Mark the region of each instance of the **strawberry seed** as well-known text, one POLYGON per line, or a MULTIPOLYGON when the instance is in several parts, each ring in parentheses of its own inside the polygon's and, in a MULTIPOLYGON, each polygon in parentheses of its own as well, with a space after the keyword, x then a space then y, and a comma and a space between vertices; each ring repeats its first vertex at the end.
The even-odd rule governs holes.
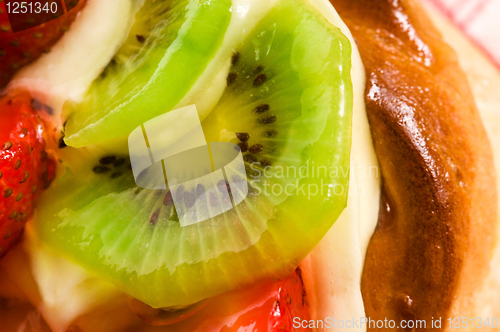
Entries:
POLYGON ((26 182, 29 176, 29 172, 25 172, 22 182, 21 180, 20 183, 22 183, 26 182))
POLYGON ((12 188, 7 188, 4 192, 4 198, 7 198, 11 196, 13 191, 12 188))

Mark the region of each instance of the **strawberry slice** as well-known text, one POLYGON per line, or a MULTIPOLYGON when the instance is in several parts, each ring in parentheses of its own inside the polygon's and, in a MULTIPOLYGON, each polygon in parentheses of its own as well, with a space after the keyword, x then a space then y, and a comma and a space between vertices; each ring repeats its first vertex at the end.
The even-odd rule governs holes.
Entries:
POLYGON ((13 33, 8 19, 6 7, 4 2, 0 0, 0 88, 4 87, 10 80, 19 68, 35 60, 44 52, 48 52, 53 45, 61 38, 64 32, 68 30, 70 25, 74 20, 79 11, 84 6, 86 1, 80 0, 77 6, 66 14, 41 25, 35 26, 37 23, 37 19, 43 19, 42 14, 34 15, 31 21, 34 27, 20 32, 13 33))
MULTIPOLYGON (((158 309, 154 309, 136 300, 131 300, 130 307, 135 314, 148 324, 157 325, 163 325, 163 332, 186 332, 199 331, 222 332, 299 332, 312 331, 308 327, 304 327, 297 322, 310 321, 311 317, 308 302, 300 268, 297 268, 289 277, 278 281, 265 281, 206 300, 187 308, 175 311, 158 309)), ((118 316, 126 315, 121 308, 118 316)), ((142 330, 148 330, 145 326, 142 330)))
POLYGON ((43 110, 45 106, 26 93, 18 93, 5 96, 0 100, 0 257, 4 255, 20 235, 26 222, 33 213, 35 200, 43 189, 48 187, 54 176, 55 168, 55 159, 48 155, 45 142, 46 126, 44 122, 37 113, 43 110))
POLYGON ((235 323, 229 326, 224 327, 221 332, 257 331, 268 332, 274 332, 309 331, 311 329, 294 326, 294 318, 298 317, 301 321, 306 320, 310 320, 310 314, 304 285, 301 274, 300 268, 297 268, 289 278, 279 281, 273 286, 274 290, 266 301, 260 306, 255 307, 239 316, 235 323))

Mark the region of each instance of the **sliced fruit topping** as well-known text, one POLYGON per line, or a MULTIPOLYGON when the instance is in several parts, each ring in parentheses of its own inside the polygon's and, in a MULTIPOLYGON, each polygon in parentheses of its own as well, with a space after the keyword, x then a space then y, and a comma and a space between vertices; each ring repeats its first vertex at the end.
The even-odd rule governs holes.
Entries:
POLYGON ((227 324, 220 332, 258 331, 276 332, 291 331, 310 331, 310 329, 301 327, 295 328, 294 318, 298 317, 302 321, 310 319, 309 307, 303 281, 299 267, 289 278, 279 281, 273 285, 273 291, 265 302, 259 306, 253 303, 248 307, 254 307, 240 315, 234 323, 227 324))
POLYGON ((80 0, 77 6, 64 15, 58 18, 37 26, 39 20, 44 19, 44 15, 51 15, 44 12, 38 14, 34 14, 26 20, 35 27, 15 33, 12 32, 7 15, 7 12, 4 1, 0 1, 0 88, 4 87, 9 81, 19 68, 37 59, 41 54, 49 51, 51 47, 55 44, 68 29, 78 13, 82 9, 86 2, 85 0, 80 0))
POLYGON ((310 328, 295 328, 297 324, 292 320, 297 316, 301 322, 310 320, 309 303, 299 267, 290 276, 278 281, 268 280, 255 284, 250 287, 224 294, 184 309, 176 310, 165 310, 152 308, 133 300, 130 306, 134 313, 150 325, 166 325, 162 331, 167 332, 173 331, 180 332, 200 331, 203 326, 205 331, 224 332, 259 331, 267 332, 310 331, 310 328))
POLYGON ((134 24, 127 40, 99 77, 94 81, 82 103, 68 106, 69 117, 66 128, 66 144, 79 148, 129 134, 135 128, 150 119, 172 109, 190 89, 210 61, 221 44, 231 17, 231 0, 198 1, 194 0, 157 1, 147 0, 136 15, 134 24))
MULTIPOLYGON (((294 0, 282 2, 270 10, 245 39, 237 44, 222 45, 235 51, 223 95, 202 125, 208 142, 229 141, 240 145, 246 170, 239 173, 249 185, 249 194, 242 202, 225 212, 198 223, 183 227, 179 225, 178 209, 189 209, 197 199, 209 209, 228 203, 206 194, 207 187, 183 185, 172 191, 168 188, 162 190, 144 189, 136 187, 129 162, 119 163, 123 156, 103 155, 86 164, 83 157, 77 161, 87 168, 69 169, 44 196, 37 225, 41 238, 79 264, 111 281, 122 290, 153 307, 182 307, 265 278, 287 277, 332 225, 346 205, 351 131, 352 89, 350 78, 350 44, 347 38, 306 3, 294 0)), ((64 151, 74 151, 73 158, 85 155, 86 149, 65 148, 64 151)), ((220 191, 227 190, 227 183, 215 182, 210 187, 220 191)), ((189 171, 184 165, 168 164, 180 173, 189 171)))
POLYGON ((0 100, 0 225, 0 256, 3 256, 16 240, 22 231, 26 222, 32 215, 35 201, 43 190, 47 188, 53 179, 55 170, 55 163, 53 157, 46 151, 46 123, 36 114, 44 111, 44 105, 24 92, 4 96, 0 100))

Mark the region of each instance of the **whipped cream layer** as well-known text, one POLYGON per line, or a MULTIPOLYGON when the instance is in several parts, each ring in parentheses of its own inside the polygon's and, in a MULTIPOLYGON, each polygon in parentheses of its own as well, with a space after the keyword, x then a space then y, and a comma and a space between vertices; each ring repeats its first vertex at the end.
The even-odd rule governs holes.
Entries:
MULTIPOLYGON (((348 202, 347 206, 331 229, 300 266, 303 267, 307 293, 310 299, 312 319, 325 321, 327 318, 346 321, 358 320, 365 315, 364 307, 360 288, 362 271, 367 247, 378 220, 379 201, 381 188, 379 168, 373 145, 364 102, 365 78, 365 73, 357 47, 350 32, 328 0, 309 0, 332 24, 340 28, 351 42, 352 50, 352 65, 351 74, 353 85, 353 112, 352 141, 350 165, 350 180, 348 202)), ((332 331, 343 330, 357 332, 366 331, 366 326, 359 327, 329 328, 318 328, 317 331, 332 331)))

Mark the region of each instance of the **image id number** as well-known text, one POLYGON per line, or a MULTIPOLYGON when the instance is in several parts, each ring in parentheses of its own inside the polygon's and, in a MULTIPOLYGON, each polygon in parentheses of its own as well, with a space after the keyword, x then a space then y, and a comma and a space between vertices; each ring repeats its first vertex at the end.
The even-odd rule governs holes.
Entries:
POLYGON ((480 317, 455 317, 453 318, 451 317, 447 319, 450 329, 469 328, 481 328, 485 327, 492 328, 498 328, 498 317, 488 317, 484 319, 480 317))
POLYGON ((6 4, 7 12, 10 14, 20 14, 18 13, 24 14, 28 13, 32 14, 33 13, 37 14, 42 13, 51 13, 55 14, 58 10, 57 2, 46 3, 43 6, 41 2, 7 2, 6 4))

